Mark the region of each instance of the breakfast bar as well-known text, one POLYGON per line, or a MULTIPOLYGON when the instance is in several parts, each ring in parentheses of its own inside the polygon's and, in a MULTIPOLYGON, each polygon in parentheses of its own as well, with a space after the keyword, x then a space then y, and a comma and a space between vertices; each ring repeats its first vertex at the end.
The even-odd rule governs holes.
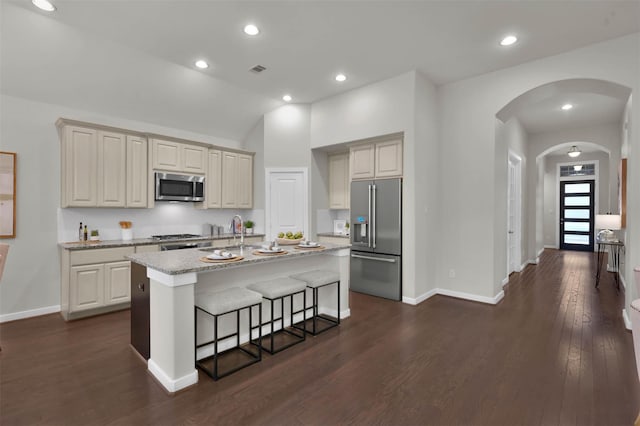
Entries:
MULTIPOLYGON (((127 259, 146 268, 146 274, 150 282, 150 355, 147 368, 170 393, 198 383, 198 374, 193 361, 211 354, 206 347, 195 350, 196 342, 194 312, 195 302, 200 294, 236 287, 243 288, 258 281, 280 278, 317 269, 331 270, 338 273, 342 284, 341 288, 339 313, 335 308, 335 289, 326 292, 318 301, 319 310, 329 315, 344 318, 350 316, 348 295, 349 281, 349 244, 322 243, 322 246, 307 249, 297 246, 282 246, 283 250, 277 253, 264 252, 261 246, 250 246, 227 249, 234 258, 218 260, 211 249, 197 249, 131 254, 127 259)), ((199 321, 198 331, 207 329, 206 325, 201 326, 199 321)), ((249 340, 249 335, 240 337, 245 341, 249 340)), ((302 321, 302 313, 294 321, 302 321)))

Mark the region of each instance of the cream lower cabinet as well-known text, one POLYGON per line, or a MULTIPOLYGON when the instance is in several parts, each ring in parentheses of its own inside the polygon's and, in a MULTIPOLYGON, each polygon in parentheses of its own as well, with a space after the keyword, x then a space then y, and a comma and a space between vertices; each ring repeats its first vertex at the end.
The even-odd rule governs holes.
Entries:
POLYGON ((66 250, 61 250, 61 313, 66 320, 84 317, 114 310, 128 308, 130 303, 130 262, 124 257, 135 252, 134 246, 102 249, 66 250))

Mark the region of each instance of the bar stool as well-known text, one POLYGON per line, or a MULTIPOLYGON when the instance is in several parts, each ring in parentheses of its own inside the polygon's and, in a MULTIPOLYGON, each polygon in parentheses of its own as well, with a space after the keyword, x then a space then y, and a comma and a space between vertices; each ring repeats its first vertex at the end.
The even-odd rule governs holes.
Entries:
MULTIPOLYGON (((297 279, 305 282, 307 286, 312 289, 313 295, 313 303, 311 308, 306 308, 305 310, 313 308, 312 327, 310 333, 314 336, 323 332, 340 324, 340 277, 338 273, 325 270, 314 270, 308 272, 292 275, 291 278, 297 279), (318 313, 318 294, 319 288, 335 284, 337 287, 337 318, 332 318, 318 313), (319 319, 329 324, 329 325, 318 331, 317 323, 319 319)), ((305 320, 306 322, 306 313, 305 320)))
POLYGON ((225 290, 203 294, 198 297, 194 311, 196 352, 195 366, 215 380, 224 377, 252 364, 261 361, 262 356, 261 347, 262 339, 260 321, 262 314, 262 296, 258 293, 242 288, 235 287, 225 290), (197 338, 198 310, 212 317, 214 323, 213 340, 197 345, 197 338), (245 348, 240 345, 240 312, 245 309, 249 312, 249 345, 257 345, 257 354, 245 348), (230 355, 235 352, 243 356, 248 354, 249 360, 222 373, 219 372, 219 362, 221 355, 230 355), (221 337, 218 336, 219 317, 232 313, 236 313, 236 331, 221 337), (197 349, 214 343, 214 354, 201 360, 197 360, 197 349), (235 337, 235 346, 220 353, 218 351, 219 342, 235 337), (253 327, 253 309, 258 306, 258 325, 253 327), (258 331, 257 343, 253 343, 252 334, 257 327, 258 331), (206 366, 207 362, 213 358, 213 369, 206 366))
POLYGON ((293 300, 295 295, 302 294, 303 306, 306 306, 306 284, 302 281, 287 277, 280 278, 256 283, 248 285, 247 288, 261 294, 264 299, 270 301, 270 320, 262 325, 270 325, 269 339, 270 343, 269 347, 264 346, 261 342, 262 349, 271 354, 274 354, 290 347, 305 340, 306 336, 306 328, 301 329, 301 334, 285 327, 284 320, 284 299, 289 297, 290 303, 290 324, 293 324, 293 317, 295 313, 293 309, 293 300), (277 349, 274 345, 274 336, 277 334, 291 336, 295 339, 287 343, 281 343, 277 349), (274 302, 280 299, 280 316, 274 319, 274 302), (274 332, 274 323, 280 320, 281 329, 274 332))

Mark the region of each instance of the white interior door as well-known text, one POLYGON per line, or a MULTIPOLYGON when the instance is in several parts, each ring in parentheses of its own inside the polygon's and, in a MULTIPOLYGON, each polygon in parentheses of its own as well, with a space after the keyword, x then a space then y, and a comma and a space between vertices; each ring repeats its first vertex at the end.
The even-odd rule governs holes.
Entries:
POLYGON ((308 237, 307 192, 307 174, 306 169, 267 169, 267 187, 266 192, 267 214, 266 221, 267 239, 272 240, 281 232, 302 232, 308 237))
POLYGON ((521 264, 520 235, 521 231, 520 222, 520 159, 514 155, 510 155, 508 166, 508 234, 508 251, 507 255, 508 267, 508 274, 521 270, 520 266, 521 264))

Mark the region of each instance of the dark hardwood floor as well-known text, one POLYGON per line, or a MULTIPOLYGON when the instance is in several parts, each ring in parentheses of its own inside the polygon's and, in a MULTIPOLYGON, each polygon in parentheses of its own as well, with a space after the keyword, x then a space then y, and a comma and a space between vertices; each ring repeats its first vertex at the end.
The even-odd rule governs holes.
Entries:
POLYGON ((621 314, 625 294, 616 291, 611 274, 605 273, 598 290, 594 289, 595 262, 592 254, 546 250, 538 266, 529 266, 521 273, 512 275, 504 300, 495 307, 437 295, 416 307, 354 293, 350 297, 352 316, 334 329, 274 356, 266 354, 263 361, 215 383, 201 373, 198 385, 169 397, 146 371, 146 367, 129 347, 129 311, 120 312, 68 323, 55 314, 0 325, 0 424, 5 425, 139 425, 212 424, 323 425, 345 424, 372 425, 631 425, 639 410, 640 390, 636 373, 631 333, 625 330, 621 314))

